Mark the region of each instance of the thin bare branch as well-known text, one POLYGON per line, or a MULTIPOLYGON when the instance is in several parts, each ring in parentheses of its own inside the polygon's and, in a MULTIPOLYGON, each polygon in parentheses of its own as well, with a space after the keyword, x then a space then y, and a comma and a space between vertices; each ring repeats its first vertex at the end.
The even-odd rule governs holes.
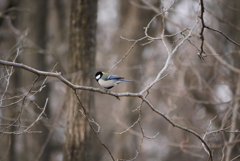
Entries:
POLYGON ((217 53, 213 47, 207 42, 205 40, 205 44, 208 49, 209 49, 212 54, 221 64, 225 66, 232 71, 240 74, 240 69, 237 68, 233 66, 227 62, 218 54, 217 53))
POLYGON ((204 13, 205 7, 204 9, 204 4, 203 0, 200 0, 200 4, 201 8, 200 13, 200 18, 202 26, 201 29, 200 33, 199 33, 201 41, 200 49, 200 53, 198 55, 200 59, 204 59, 203 56, 204 51, 203 47, 204 43, 204 34, 205 24, 204 17, 204 13))
POLYGON ((82 103, 80 98, 79 95, 78 95, 76 90, 74 90, 74 92, 77 98, 79 103, 80 103, 80 105, 83 110, 82 109, 84 117, 86 117, 88 121, 88 123, 91 129, 95 135, 98 140, 105 149, 107 150, 113 161, 115 161, 114 157, 113 156, 113 155, 108 147, 103 142, 98 135, 99 131, 100 131, 100 127, 99 124, 98 124, 92 119, 90 119, 86 110, 82 103), (97 124, 98 129, 96 131, 94 128, 92 124, 93 122, 96 126, 97 124))
POLYGON ((169 53, 166 61, 164 66, 161 70, 156 77, 154 81, 153 81, 146 87, 140 92, 142 94, 146 92, 148 90, 154 85, 158 82, 161 77, 162 74, 166 71, 170 64, 170 62, 172 58, 172 57, 177 51, 180 46, 182 46, 183 43, 188 40, 189 37, 191 37, 192 33, 196 26, 198 22, 196 20, 196 22, 191 29, 186 37, 180 42, 179 43, 171 52, 172 53, 169 53))
POLYGON ((1 131, 0 132, 0 133, 10 135, 14 134, 19 135, 25 133, 41 133, 41 131, 31 131, 31 129, 37 122, 41 120, 42 116, 44 113, 46 109, 48 101, 48 97, 45 102, 45 104, 42 111, 41 112, 35 120, 36 121, 34 121, 26 128, 22 131, 7 132, 1 131))
POLYGON ((239 47, 240 47, 240 44, 236 42, 226 35, 226 34, 219 30, 211 28, 212 27, 206 26, 204 27, 206 28, 213 31, 218 33, 225 37, 225 38, 231 42, 239 47))
POLYGON ((125 54, 117 63, 113 65, 114 66, 110 68, 108 72, 109 72, 114 68, 126 58, 131 51, 135 46, 136 44, 145 39, 147 38, 145 37, 143 37, 139 39, 135 40, 125 38, 121 37, 121 38, 126 40, 129 41, 134 41, 134 42, 130 48, 125 54))
POLYGON ((117 159, 117 161, 133 161, 137 159, 139 153, 140 152, 136 151, 136 154, 134 158, 130 159, 117 159))

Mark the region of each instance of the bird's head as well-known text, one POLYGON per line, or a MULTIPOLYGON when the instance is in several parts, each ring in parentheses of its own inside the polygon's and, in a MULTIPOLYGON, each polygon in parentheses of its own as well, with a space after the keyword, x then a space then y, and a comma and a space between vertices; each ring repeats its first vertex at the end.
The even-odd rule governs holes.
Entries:
POLYGON ((95 78, 97 82, 103 75, 103 72, 102 71, 98 71, 95 75, 95 78))

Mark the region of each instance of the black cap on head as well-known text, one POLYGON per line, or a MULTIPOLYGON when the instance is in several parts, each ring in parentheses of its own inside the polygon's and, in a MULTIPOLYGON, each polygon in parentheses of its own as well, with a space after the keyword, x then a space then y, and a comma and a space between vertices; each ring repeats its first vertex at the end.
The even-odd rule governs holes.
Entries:
POLYGON ((95 78, 97 81, 102 77, 103 73, 104 72, 99 71, 95 74, 95 78))

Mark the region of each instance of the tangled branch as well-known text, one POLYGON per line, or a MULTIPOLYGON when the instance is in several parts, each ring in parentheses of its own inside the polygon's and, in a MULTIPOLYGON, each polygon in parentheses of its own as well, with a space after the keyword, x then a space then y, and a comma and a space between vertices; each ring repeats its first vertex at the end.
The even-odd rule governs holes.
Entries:
MULTIPOLYGON (((163 73, 168 67, 170 63, 172 57, 176 52, 177 50, 191 35, 195 26, 196 26, 197 22, 196 22, 194 26, 189 32, 187 36, 176 46, 172 52, 168 54, 168 57, 164 66, 162 69, 158 74, 153 82, 148 85, 148 86, 138 93, 128 93, 130 92, 122 93, 115 93, 111 91, 107 91, 97 88, 84 86, 80 86, 72 84, 72 83, 62 76, 60 72, 46 72, 38 70, 23 64, 0 60, 0 64, 6 66, 10 66, 20 68, 36 74, 39 75, 51 77, 54 77, 58 79, 71 88, 75 91, 78 90, 86 90, 103 94, 105 94, 116 97, 116 98, 125 97, 136 97, 140 99, 146 104, 147 104, 150 109, 162 117, 172 125, 172 126, 193 134, 195 136, 203 143, 207 150, 211 161, 212 159, 213 161, 211 149, 201 136, 196 132, 186 127, 180 125, 174 122, 168 117, 163 113, 159 111, 153 106, 149 100, 144 97, 145 93, 153 86, 158 82, 161 77, 163 73)), ((115 159, 112 156, 113 160, 115 159)))

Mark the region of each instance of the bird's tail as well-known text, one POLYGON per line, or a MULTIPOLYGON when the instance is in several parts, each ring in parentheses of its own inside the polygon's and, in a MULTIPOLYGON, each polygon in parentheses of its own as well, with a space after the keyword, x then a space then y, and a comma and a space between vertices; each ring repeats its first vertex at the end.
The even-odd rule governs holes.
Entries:
POLYGON ((127 80, 120 80, 123 82, 133 82, 135 81, 127 80))

